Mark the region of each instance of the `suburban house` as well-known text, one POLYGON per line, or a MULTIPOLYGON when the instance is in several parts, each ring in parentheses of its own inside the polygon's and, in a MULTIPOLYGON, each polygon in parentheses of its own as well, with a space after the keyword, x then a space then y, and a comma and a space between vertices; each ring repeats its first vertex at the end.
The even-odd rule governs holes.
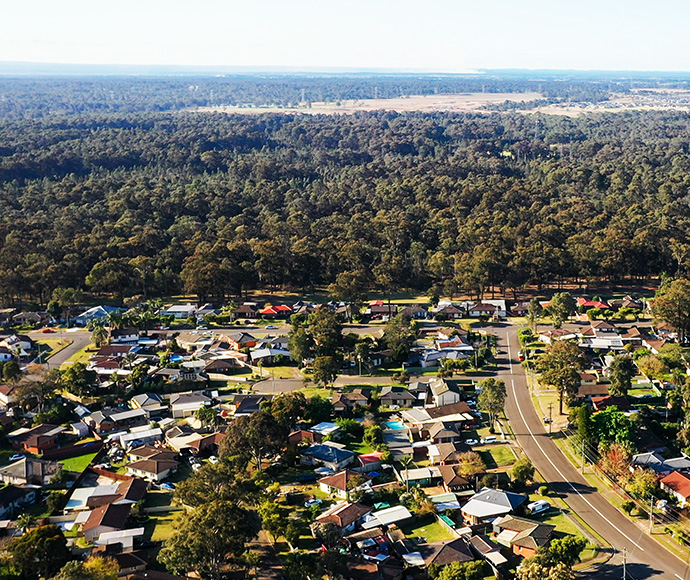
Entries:
POLYGON ((440 465, 438 469, 441 475, 443 487, 446 492, 451 492, 456 493, 472 489, 471 483, 457 473, 455 466, 451 465, 440 465))
POLYGON ((164 403, 162 397, 154 393, 144 393, 133 396, 130 400, 130 406, 134 409, 142 409, 146 412, 148 416, 160 414, 164 412, 167 412, 168 408, 164 403))
POLYGON ((359 524, 363 521, 364 517, 372 511, 372 508, 358 503, 340 502, 334 505, 315 518, 317 522, 331 522, 338 526, 343 534, 347 534, 353 532, 359 524))
POLYGON ((278 318, 285 318, 289 317, 292 313, 292 307, 285 305, 266 305, 265 308, 260 311, 260 315, 265 318, 273 319, 278 318))
POLYGON ((97 411, 88 416, 83 418, 82 422, 99 432, 107 432, 115 430, 123 430, 133 427, 146 425, 148 422, 148 415, 146 410, 137 408, 126 410, 106 408, 100 411, 97 411))
POLYGON ((258 341, 255 337, 248 333, 244 332, 238 332, 232 333, 223 336, 222 339, 228 343, 232 349, 238 351, 244 348, 252 348, 256 346, 258 341))
POLYGON ((301 462, 307 465, 321 465, 330 469, 335 472, 338 472, 347 466, 354 462, 356 454, 348 450, 325 444, 315 444, 302 451, 302 455, 301 462))
POLYGON ((437 318, 441 317, 446 319, 453 320, 463 318, 464 314, 463 310, 452 304, 450 304, 437 309, 434 314, 437 318))
POLYGON ((461 510, 464 517, 471 525, 476 525, 485 521, 509 514, 516 510, 528 500, 527 496, 497 489, 487 488, 485 487, 471 497, 461 510))
POLYGON ((233 313, 233 318, 236 319, 242 318, 249 319, 253 319, 258 317, 259 308, 257 304, 252 302, 246 302, 236 308, 233 313))
POLYGON ((113 329, 109 332, 111 344, 137 344, 139 340, 139 332, 137 329, 130 328, 126 329, 113 329))
POLYGON ((390 407, 411 407, 416 401, 416 397, 405 388, 396 386, 384 386, 381 391, 380 397, 379 399, 381 404, 390 407))
POLYGON ((82 526, 81 530, 86 540, 90 542, 94 541, 99 537, 101 533, 117 531, 124 529, 130 512, 130 504, 108 504, 92 510, 87 520, 82 526))
POLYGON ((454 423, 450 422, 444 422, 440 421, 432 424, 428 429, 428 436, 432 444, 442 444, 453 443, 461 438, 454 423))
POLYGON ((35 349, 34 341, 29 336, 13 334, 0 340, 0 347, 4 347, 12 353, 15 353, 21 356, 26 356, 35 349))
POLYGON ((674 458, 666 459, 657 452, 647 452, 634 455, 632 458, 632 464, 638 467, 651 469, 657 473, 664 474, 668 474, 674 471, 685 472, 690 472, 690 457, 684 455, 674 458))
POLYGON ((660 480, 661 488, 677 499, 681 507, 685 507, 690 501, 690 475, 678 471, 674 471, 660 480))
POLYGON ((556 526, 538 522, 524 518, 507 515, 493 522, 493 528, 495 533, 497 533, 496 541, 500 544, 510 548, 517 555, 527 558, 535 556, 539 549, 549 544, 556 526))
POLYGON ((0 489, 0 518, 6 519, 11 518, 20 513, 26 506, 35 502, 37 498, 37 491, 35 488, 23 487, 19 487, 12 485, 8 485, 0 489))
POLYGON ((623 350, 624 346, 622 339, 615 326, 605 321, 593 321, 589 327, 582 331, 581 335, 580 346, 587 348, 610 350, 623 350))
POLYGON ((345 413, 350 411, 356 406, 354 405, 364 406, 368 404, 370 399, 370 394, 368 390, 360 389, 356 389, 352 392, 348 393, 338 393, 334 394, 331 401, 334 408, 334 412, 339 413, 345 413))
POLYGON ((595 396, 591 397, 591 401, 594 411, 601 411, 609 407, 613 406, 617 407, 619 411, 628 411, 632 408, 627 398, 623 396, 617 396, 607 395, 605 396, 595 396))
MULTIPOLYGON (((13 404, 17 401, 16 389, 16 385, 2 384, 0 386, 0 406, 7 407, 13 404)), ((0 360, 4 360, 3 355, 2 348, 0 348, 0 360)))
POLYGON ((91 308, 82 313, 75 318, 75 323, 80 326, 86 326, 92 320, 106 318, 109 313, 122 310, 121 308, 104 305, 100 305, 91 308))
POLYGON ((411 319, 424 319, 428 318, 429 314, 428 310, 424 307, 416 304, 410 306, 402 307, 398 313, 411 319))
POLYGON ((430 463, 433 465, 440 465, 453 464, 458 462, 458 456, 463 453, 467 452, 471 450, 469 446, 462 442, 448 442, 431 445, 427 448, 430 463))
POLYGON ((501 568, 509 562, 501 553, 499 547, 491 540, 487 536, 479 534, 471 537, 469 541, 472 551, 488 563, 495 575, 499 578, 503 576, 501 568))
POLYGON ((209 397, 201 393, 174 394, 170 400, 171 404, 172 416, 174 418, 184 418, 193 416, 196 411, 204 407, 211 405, 212 401, 209 397))
POLYGON ((365 522, 361 525, 365 530, 380 527, 386 528, 395 525, 400 525, 411 520, 414 516, 404 505, 398 505, 373 512, 365 517, 365 522))
POLYGON ((162 481, 168 477, 177 470, 179 463, 175 460, 170 458, 167 452, 162 452, 131 463, 127 465, 127 475, 139 477, 149 481, 162 481))
POLYGON ((204 374, 208 375, 211 380, 218 379, 222 380, 228 376, 240 372, 244 372, 248 370, 248 367, 234 357, 225 357, 211 360, 204 366, 203 371, 204 374))
POLYGON ((445 566, 453 562, 458 562, 462 563, 467 562, 474 561, 475 558, 465 538, 456 538, 458 539, 422 544, 418 545, 418 549, 423 558, 427 568, 432 564, 439 566, 445 566))
POLYGON ((429 382, 429 387, 426 405, 436 407, 457 403, 462 400, 460 389, 454 384, 442 378, 432 378, 429 382))
POLYGON ((8 437, 12 445, 13 449, 24 451, 37 455, 41 454, 45 451, 52 449, 57 446, 57 438, 59 434, 66 430, 64 427, 47 424, 42 424, 32 428, 21 428, 9 433, 8 437))
POLYGON ((343 499, 347 499, 349 490, 348 485, 354 477, 361 477, 361 474, 355 471, 349 469, 345 469, 334 474, 322 478, 318 480, 320 490, 324 493, 338 497, 343 499))
POLYGON ((160 312, 160 316, 172 316, 176 319, 184 319, 189 318, 195 315, 197 307, 190 303, 185 304, 177 305, 172 305, 166 308, 160 312))
POLYGON ((48 484, 52 478, 61 471, 61 464, 54 461, 24 457, 6 466, 0 468, 0 481, 6 484, 21 485, 34 485, 43 486, 48 484))
POLYGON ((577 396, 579 398, 587 398, 603 396, 608 396, 608 384, 599 382, 598 377, 595 373, 584 372, 580 374, 580 385, 578 389, 577 396))
POLYGON ((290 358, 290 352, 287 350, 275 348, 259 348, 251 351, 250 355, 252 363, 256 364, 260 361, 267 364, 271 364, 277 360, 277 357, 281 357, 286 360, 290 358))

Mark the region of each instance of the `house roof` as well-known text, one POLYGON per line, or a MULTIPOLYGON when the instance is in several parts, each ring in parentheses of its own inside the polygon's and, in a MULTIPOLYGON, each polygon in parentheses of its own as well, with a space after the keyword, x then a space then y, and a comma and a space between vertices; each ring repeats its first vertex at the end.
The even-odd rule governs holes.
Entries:
POLYGON ((25 457, 21 459, 1 468, 0 469, 0 474, 16 478, 26 478, 37 477, 41 479, 56 474, 61 468, 60 464, 56 462, 45 460, 25 457))
POLYGON ((674 471, 662 479, 660 483, 686 499, 690 498, 690 475, 685 474, 677 471, 674 471))
POLYGON ((470 498, 462 509, 463 513, 479 518, 483 518, 498 515, 506 514, 512 511, 528 500, 527 496, 485 487, 470 498))
POLYGON ((372 511, 371 507, 356 503, 344 502, 336 504, 317 517, 317 521, 330 521, 342 528, 346 527, 360 519, 372 511))
POLYGON ((458 402, 425 409, 425 410, 432 419, 440 419, 447 416, 459 414, 470 414, 471 410, 467 403, 463 401, 458 401, 458 402))
POLYGON ((440 472, 443 479, 445 485, 449 487, 462 486, 469 485, 469 482, 457 473, 455 467, 452 465, 442 465, 438 467, 440 472))
POLYGON ((128 468, 157 475, 159 475, 178 466, 180 464, 175 460, 168 459, 162 457, 159 459, 155 456, 149 458, 136 461, 127 465, 128 468))
POLYGON ((162 405, 163 401, 161 397, 157 394, 151 393, 142 393, 132 397, 131 401, 138 403, 140 407, 149 406, 162 405))
POLYGON ((595 410, 600 411, 612 406, 617 407, 620 411, 630 410, 631 406, 627 398, 622 396, 619 397, 615 396, 608 395, 604 396, 592 397, 591 401, 595 410))
POLYGON ((466 452, 472 449, 466 444, 462 442, 449 442, 447 443, 439 443, 429 447, 429 456, 434 455, 438 461, 444 462, 447 461, 455 461, 457 454, 466 452))
POLYGON ((332 475, 324 477, 318 480, 318 483, 328 485, 329 487, 343 491, 347 491, 347 484, 353 477, 363 475, 355 471, 346 469, 332 475))
POLYGON ((455 437, 459 435, 458 431, 452 423, 441 422, 437 422, 432 425, 429 429, 429 436, 433 439, 437 439, 455 437))
POLYGON ((380 400, 388 399, 392 400, 396 400, 415 401, 417 400, 414 394, 410 393, 409 390, 403 387, 393 386, 384 386, 381 391, 380 400))
POLYGON ((555 526, 538 522, 524 518, 508 515, 493 523, 494 525, 503 531, 499 535, 499 540, 503 536, 510 544, 524 547, 536 550, 549 542, 553 533, 555 526), (514 532, 504 536, 505 531, 514 532))
POLYGON ((89 530, 101 526, 122 529, 125 525, 130 512, 130 504, 110 504, 94 509, 89 516, 88 520, 83 524, 82 531, 89 530))
POLYGON ((186 393, 184 394, 174 395, 171 398, 171 405, 176 406, 190 404, 203 404, 205 405, 208 401, 210 404, 211 400, 208 396, 198 393, 186 393))
POLYGON ((443 566, 455 562, 466 562, 473 561, 474 557, 466 540, 462 538, 451 540, 418 545, 418 549, 424 559, 426 565, 428 566, 433 563, 439 566, 443 566))
POLYGON ((16 501, 24 497, 28 494, 35 490, 31 488, 19 487, 12 485, 8 485, 0 489, 0 506, 7 506, 16 501))

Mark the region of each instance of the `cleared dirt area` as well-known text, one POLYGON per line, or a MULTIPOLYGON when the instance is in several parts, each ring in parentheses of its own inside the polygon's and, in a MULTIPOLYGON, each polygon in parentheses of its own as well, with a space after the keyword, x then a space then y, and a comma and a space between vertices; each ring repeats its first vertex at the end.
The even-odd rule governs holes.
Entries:
POLYGON ((589 113, 617 113, 633 111, 649 111, 653 110, 666 111, 690 111, 690 91, 679 89, 644 88, 646 89, 634 89, 628 94, 612 94, 608 101, 598 103, 578 102, 551 104, 528 110, 522 111, 527 114, 540 113, 574 117, 589 113))
POLYGON ((525 102, 541 99, 542 95, 538 93, 467 93, 447 95, 418 95, 389 99, 376 99, 346 100, 338 102, 313 102, 310 106, 302 105, 295 107, 202 107, 195 110, 202 112, 223 112, 247 114, 280 113, 333 114, 351 114, 357 112, 383 110, 401 112, 419 111, 426 112, 469 112, 481 110, 488 104, 497 104, 505 102, 525 102))

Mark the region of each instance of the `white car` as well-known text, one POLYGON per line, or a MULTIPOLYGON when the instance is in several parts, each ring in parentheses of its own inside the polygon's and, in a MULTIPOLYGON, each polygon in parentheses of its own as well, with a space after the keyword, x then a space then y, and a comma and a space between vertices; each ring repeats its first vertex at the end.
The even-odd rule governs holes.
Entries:
POLYGON ((314 498, 305 502, 305 504, 304 504, 306 508, 309 508, 316 505, 320 505, 322 504, 322 500, 318 498, 314 498))
POLYGON ((527 507, 530 511, 531 515, 536 515, 544 512, 552 508, 548 501, 544 500, 538 500, 527 505, 527 507))
POLYGON ((470 446, 474 446, 478 445, 479 442, 475 439, 468 439, 464 441, 465 443, 466 444, 470 446))
POLYGON ((489 444, 494 444, 499 442, 497 437, 495 436, 489 436, 481 439, 481 443, 482 445, 489 444))
POLYGON ((217 464, 219 461, 218 457, 214 456, 210 456, 209 458, 209 462, 212 464, 217 464))

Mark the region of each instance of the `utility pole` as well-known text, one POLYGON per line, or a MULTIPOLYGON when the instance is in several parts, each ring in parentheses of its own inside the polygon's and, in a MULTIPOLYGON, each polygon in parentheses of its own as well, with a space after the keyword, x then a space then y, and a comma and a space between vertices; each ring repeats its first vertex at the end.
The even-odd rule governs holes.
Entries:
POLYGON ((649 524, 649 534, 652 535, 653 531, 653 515, 654 501, 655 497, 652 495, 650 498, 650 508, 649 513, 650 517, 649 524))
POLYGON ((549 403, 548 408, 549 406, 549 435, 551 435, 552 431, 552 411, 553 403, 549 403))
POLYGON ((584 474, 585 468, 585 442, 584 437, 581 442, 581 474, 584 474))
POLYGON ((627 549, 625 546, 623 549, 623 580, 626 580, 627 576, 626 572, 627 556, 627 549))

